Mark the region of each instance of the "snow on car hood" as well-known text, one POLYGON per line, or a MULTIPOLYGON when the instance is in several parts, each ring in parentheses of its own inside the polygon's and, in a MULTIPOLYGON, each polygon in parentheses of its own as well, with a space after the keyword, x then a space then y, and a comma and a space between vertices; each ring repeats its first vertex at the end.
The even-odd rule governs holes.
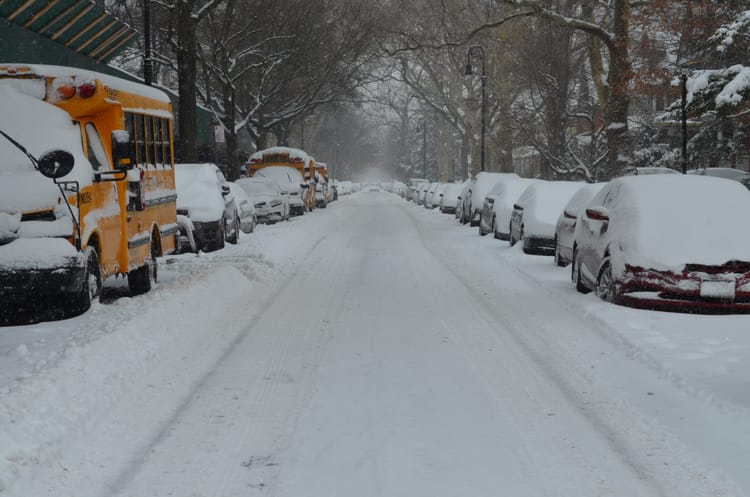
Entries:
MULTIPOLYGON (((83 152, 80 131, 65 111, 41 100, 44 96, 44 82, 40 80, 24 80, 0 79, 0 102, 4 103, 0 117, 0 128, 37 158, 47 152, 58 149, 68 151, 73 155, 75 162, 74 170, 62 179, 69 181, 78 181, 81 187, 91 184, 93 177, 93 170, 83 152)), ((0 136, 0 211, 12 213, 48 209, 57 205, 60 192, 51 179, 45 177, 35 169, 28 157, 4 137, 0 136)))
MULTIPOLYGON (((609 237, 622 245, 626 263, 647 268, 680 270, 684 264, 692 263, 720 265, 732 260, 750 261, 750 192, 739 183, 731 180, 704 176, 668 175, 654 175, 622 178, 612 181, 612 187, 619 188, 617 204, 610 207, 609 237)), ((594 200, 601 198, 602 191, 594 200)))

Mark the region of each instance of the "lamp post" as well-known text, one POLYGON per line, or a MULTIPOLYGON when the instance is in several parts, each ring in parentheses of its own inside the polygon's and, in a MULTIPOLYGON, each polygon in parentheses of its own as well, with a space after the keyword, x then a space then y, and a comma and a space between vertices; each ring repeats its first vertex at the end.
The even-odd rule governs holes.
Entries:
POLYGON ((143 11, 144 33, 144 66, 143 70, 144 74, 144 83, 149 86, 152 84, 153 76, 151 49, 151 33, 150 10, 150 0, 143 0, 143 11))
POLYGON ((680 76, 681 82, 681 118, 682 140, 682 173, 687 174, 687 112, 686 108, 687 102, 687 81, 688 77, 685 73, 680 76))
POLYGON ((427 180, 426 169, 426 122, 424 118, 420 119, 422 130, 422 162, 423 178, 427 180))
POLYGON ((470 59, 480 57, 482 65, 482 71, 480 75, 481 83, 481 94, 482 98, 481 107, 480 163, 480 170, 485 172, 485 145, 487 104, 486 95, 486 82, 487 78, 486 71, 486 59, 484 50, 480 45, 476 45, 469 48, 467 55, 467 61, 465 73, 466 76, 471 76, 475 74, 470 59))

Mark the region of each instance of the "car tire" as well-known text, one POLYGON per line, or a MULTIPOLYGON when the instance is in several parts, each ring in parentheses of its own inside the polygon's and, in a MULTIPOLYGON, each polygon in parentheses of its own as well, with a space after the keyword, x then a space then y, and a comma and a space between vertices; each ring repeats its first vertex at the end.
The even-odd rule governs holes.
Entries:
POLYGON ((153 239, 151 245, 151 254, 150 258, 146 260, 144 265, 133 270, 128 273, 128 284, 131 296, 144 294, 150 291, 154 283, 156 283, 158 278, 158 266, 156 256, 156 249, 153 239))
POLYGON ((598 274, 595 292, 597 296, 603 301, 612 303, 615 299, 615 285, 612 273, 612 268, 609 259, 605 259, 603 262, 598 274))
POLYGON ((493 236, 494 238, 499 240, 500 238, 500 236, 497 230, 497 226, 496 217, 493 217, 492 224, 492 230, 493 236))
POLYGON ((567 262, 562 260, 557 236, 555 236, 554 241, 555 246, 554 257, 554 261, 557 267, 564 267, 568 265, 568 263, 567 262))
POLYGON ((92 302, 101 295, 102 287, 102 282, 99 264, 98 253, 94 247, 89 246, 85 250, 84 255, 86 263, 83 284, 80 290, 71 296, 69 308, 73 315, 78 315, 87 311, 90 307, 92 302))
POLYGON ((583 284, 580 272, 580 262, 577 251, 578 250, 574 249, 573 260, 571 271, 571 277, 575 285, 576 290, 580 293, 587 294, 591 292, 591 290, 583 284))
POLYGON ((235 215, 230 233, 226 235, 226 241, 231 244, 235 244, 235 245, 239 242, 240 222, 239 217, 235 215))

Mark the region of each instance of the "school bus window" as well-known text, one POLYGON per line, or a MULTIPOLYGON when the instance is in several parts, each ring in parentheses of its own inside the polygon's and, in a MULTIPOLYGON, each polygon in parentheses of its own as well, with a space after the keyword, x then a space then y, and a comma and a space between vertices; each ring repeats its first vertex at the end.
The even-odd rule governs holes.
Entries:
POLYGON ((147 159, 146 152, 146 148, 143 123, 143 116, 137 114, 133 114, 134 126, 135 133, 133 138, 136 146, 136 163, 140 165, 145 164, 147 159))
POLYGON ((146 155, 145 156, 144 162, 147 166, 154 164, 153 149, 153 129, 152 120, 151 116, 141 116, 144 121, 144 135, 146 143, 145 144, 146 155))
MULTIPOLYGON (((130 137, 131 143, 135 144, 135 137, 133 115, 130 113, 126 113, 124 121, 125 121, 125 127, 130 137)), ((135 145, 132 152, 137 164, 136 152, 137 152, 135 145)))
POLYGON ((162 126, 161 119, 157 118, 153 118, 153 122, 154 160, 155 165, 158 167, 162 165, 162 126))
POLYGON ((100 137, 95 127, 92 123, 86 123, 85 129, 87 140, 87 146, 89 162, 90 162, 95 170, 99 170, 101 168, 109 169, 109 163, 106 152, 100 137))
POLYGON ((170 122, 164 118, 164 151, 165 163, 168 167, 172 166, 173 159, 171 150, 170 135, 170 122))

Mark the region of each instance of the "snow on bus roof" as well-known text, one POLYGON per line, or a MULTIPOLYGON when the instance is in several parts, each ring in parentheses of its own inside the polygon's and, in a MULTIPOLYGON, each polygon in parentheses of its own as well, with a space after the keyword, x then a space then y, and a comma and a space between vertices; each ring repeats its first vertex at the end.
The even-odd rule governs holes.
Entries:
POLYGON ((169 97, 162 91, 158 89, 138 82, 130 81, 114 76, 85 69, 63 66, 37 64, 15 63, 0 63, 0 75, 4 75, 11 74, 10 70, 14 69, 19 72, 23 69, 28 69, 29 72, 24 71, 23 74, 29 74, 48 77, 71 77, 75 76, 79 79, 82 77, 88 77, 99 80, 107 87, 125 92, 138 94, 156 100, 166 103, 170 103, 169 97))
POLYGON ((288 154, 290 158, 298 158, 307 164, 313 159, 312 157, 302 150, 294 148, 277 146, 257 151, 251 157, 251 159, 262 159, 265 154, 288 154))

